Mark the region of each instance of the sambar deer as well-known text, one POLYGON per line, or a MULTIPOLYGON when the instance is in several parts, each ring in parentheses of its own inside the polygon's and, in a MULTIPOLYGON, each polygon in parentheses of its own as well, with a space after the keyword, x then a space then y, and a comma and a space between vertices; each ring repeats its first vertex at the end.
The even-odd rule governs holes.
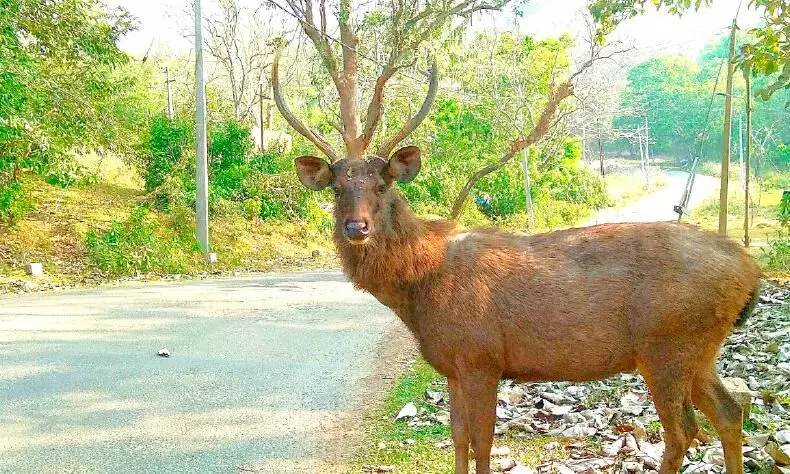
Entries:
MULTIPOLYGON (((331 48, 325 47, 312 22, 304 27, 337 82, 342 123, 337 127, 346 145, 344 158, 321 135, 298 120, 287 106, 279 84, 279 50, 272 63, 272 88, 278 109, 289 124, 329 157, 329 162, 311 155, 295 159, 299 181, 312 190, 334 189, 335 241, 344 271, 356 287, 368 291, 398 315, 415 337, 426 360, 448 379, 456 474, 468 473, 470 444, 475 453, 476 474, 489 474, 498 381, 504 377, 526 381, 586 381, 604 378, 621 372, 638 370, 647 382, 665 431, 666 448, 659 472, 666 474, 677 471, 697 428, 694 405, 708 417, 722 438, 728 473, 743 473, 741 450, 741 409, 714 373, 719 348, 734 326, 746 318, 757 300, 759 271, 751 257, 732 241, 688 226, 664 223, 603 225, 531 236, 516 235, 494 230, 456 231, 455 219, 427 221, 416 217, 393 184, 413 180, 421 169, 421 150, 412 146, 391 151, 425 119, 439 87, 435 62, 431 67, 428 95, 416 115, 378 149, 375 157, 363 158, 381 116, 383 87, 400 66, 387 64, 377 80, 363 128, 359 122, 355 48, 342 47, 343 69, 338 69, 331 48)), ((573 93, 571 82, 578 72, 550 90, 548 102, 529 134, 513 141, 501 160, 476 172, 463 188, 452 213, 456 218, 475 181, 513 158, 516 153, 537 142, 550 129, 561 101, 573 93)), ((353 31, 345 29, 346 38, 354 40, 353 31)))
POLYGON ((693 407, 698 407, 710 420, 722 438, 728 474, 743 473, 741 450, 742 409, 721 384, 714 367, 720 346, 734 326, 748 316, 758 296, 759 270, 751 257, 733 241, 688 226, 666 223, 601 225, 526 237, 489 229, 458 232, 450 221, 427 221, 417 218, 392 184, 411 181, 421 169, 420 149, 410 146, 396 151, 390 159, 342 159, 333 163, 309 156, 295 159, 299 180, 313 191, 331 187, 335 194, 335 241, 344 271, 356 287, 369 292, 398 315, 417 339, 423 357, 448 380, 456 474, 467 473, 469 443, 476 454, 476 473, 489 473, 498 383, 503 377, 527 381, 590 381, 637 369, 648 384, 665 432, 666 447, 660 473, 678 472, 688 446, 698 430, 693 407))

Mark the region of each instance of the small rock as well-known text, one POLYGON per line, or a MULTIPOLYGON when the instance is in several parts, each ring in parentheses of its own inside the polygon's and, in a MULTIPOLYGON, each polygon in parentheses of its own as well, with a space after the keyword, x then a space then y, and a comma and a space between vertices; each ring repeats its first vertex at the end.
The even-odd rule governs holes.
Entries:
POLYGON ((567 430, 562 431, 561 436, 569 438, 584 438, 588 436, 593 436, 597 431, 595 428, 583 426, 576 425, 566 429, 567 430))
POLYGON ((441 424, 441 425, 448 426, 450 425, 450 413, 444 410, 437 412, 432 418, 437 422, 441 424))
POLYGON ((744 420, 748 419, 750 414, 752 399, 752 392, 746 383, 742 378, 734 377, 726 377, 721 380, 725 388, 729 392, 742 408, 744 420))
POLYGON ((764 447, 769 440, 771 434, 765 433, 761 433, 763 434, 758 434, 752 435, 746 438, 745 441, 747 445, 756 448, 760 448, 764 447))
POLYGON ((623 467, 626 471, 631 472, 641 472, 643 471, 643 467, 641 463, 634 461, 628 461, 630 462, 625 462, 623 463, 623 467))
POLYGON ((703 461, 706 463, 715 465, 720 466, 724 466, 724 461, 725 463, 723 452, 719 449, 714 448, 706 451, 703 456, 703 461))
POLYGON ((320 249, 314 249, 311 254, 312 258, 317 258, 321 257, 322 253, 320 249))
POLYGON ((563 465, 559 465, 558 467, 557 465, 557 474, 576 474, 574 470, 573 470, 567 466, 563 465))
POLYGON ((498 459, 494 462, 496 468, 501 471, 507 471, 512 470, 516 465, 516 461, 511 458, 504 458, 498 459))
POLYGON ((444 440, 434 443, 434 447, 438 449, 444 449, 449 447, 453 445, 453 443, 451 440, 447 439, 448 440, 444 440))
POLYGON ((29 281, 25 281, 22 285, 22 290, 25 292, 29 292, 34 291, 37 285, 34 283, 29 281))
POLYGON ((782 445, 786 444, 790 444, 790 430, 782 430, 777 432, 774 436, 774 438, 778 444, 782 445))
POLYGON ((635 418, 632 422, 633 430, 632 432, 637 440, 643 440, 647 437, 647 433, 645 425, 640 421, 635 418))
POLYGON ((431 390, 425 392, 425 397, 434 404, 439 404, 443 399, 443 393, 439 391, 429 391, 431 390))
POLYGON ((407 418, 414 418, 417 414, 417 408, 413 403, 409 402, 401 409, 396 417, 396 420, 407 418))
POLYGON ((643 459, 643 463, 644 467, 653 470, 658 470, 660 465, 660 462, 656 459, 652 457, 648 456, 643 459))
POLYGON ((771 456, 778 465, 790 465, 790 444, 785 445, 781 446, 774 442, 769 442, 765 448, 766 453, 771 456))
POLYGON ((525 466, 521 465, 516 465, 513 469, 509 470, 510 474, 534 474, 534 472, 532 468, 525 466))
POLYGON ((491 456, 498 457, 502 457, 509 456, 511 452, 509 447, 493 447, 491 450, 491 456))
POLYGON ((560 448, 560 443, 555 441, 547 443, 543 446, 544 450, 548 451, 555 450, 560 448))
POLYGON ((165 348, 160 349, 157 354, 158 356, 162 357, 167 358, 171 356, 171 354, 168 348, 165 347, 165 348))

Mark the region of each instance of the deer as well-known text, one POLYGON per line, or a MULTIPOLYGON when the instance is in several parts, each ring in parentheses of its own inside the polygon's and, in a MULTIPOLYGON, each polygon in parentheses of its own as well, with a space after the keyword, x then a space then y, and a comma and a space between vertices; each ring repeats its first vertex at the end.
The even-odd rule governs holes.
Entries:
MULTIPOLYGON (((394 147, 421 123, 437 93, 436 63, 430 68, 428 93, 420 110, 372 156, 362 154, 371 141, 367 126, 360 133, 358 120, 341 105, 341 111, 355 121, 342 128, 347 151, 345 157, 293 115, 281 91, 278 51, 271 66, 274 101, 286 121, 328 157, 302 156, 293 161, 299 181, 313 191, 334 191, 334 242, 344 273, 356 288, 367 292, 395 313, 415 338, 423 358, 447 379, 456 474, 468 474, 471 448, 477 474, 489 474, 498 382, 504 378, 522 381, 594 381, 625 372, 639 372, 647 383, 665 434, 666 447, 660 467, 661 474, 677 472, 698 429, 694 407, 707 416, 721 437, 728 474, 743 474, 741 447, 742 410, 716 374, 715 364, 725 337, 748 317, 758 300, 760 271, 750 254, 729 239, 679 223, 630 223, 608 224, 530 235, 510 233, 494 229, 461 229, 455 216, 474 181, 463 188, 450 219, 421 219, 399 193, 397 184, 413 181, 422 168, 422 152, 417 146, 394 147)), ((502 161, 539 139, 550 126, 559 102, 573 91, 569 80, 552 90, 548 104, 529 135, 513 142, 502 161)), ((377 88, 367 116, 375 122, 381 97, 377 88)))

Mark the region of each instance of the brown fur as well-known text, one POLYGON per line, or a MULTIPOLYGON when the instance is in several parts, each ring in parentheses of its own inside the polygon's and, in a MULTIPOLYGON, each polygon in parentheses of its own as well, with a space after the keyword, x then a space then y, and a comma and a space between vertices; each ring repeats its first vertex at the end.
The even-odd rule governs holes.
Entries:
POLYGON ((740 408, 722 386, 713 369, 719 348, 756 290, 760 273, 752 258, 731 241, 689 226, 664 223, 603 225, 527 237, 486 229, 459 234, 448 221, 420 221, 390 185, 387 163, 343 160, 331 166, 337 195, 335 239, 345 273, 357 287, 370 292, 402 319, 417 339, 425 359, 448 378, 457 473, 467 473, 469 442, 476 453, 476 473, 487 474, 495 415, 497 382, 502 378, 581 381, 601 379, 624 371, 640 370, 649 386, 665 429, 666 447, 661 473, 676 472, 697 429, 692 406, 704 411, 722 437, 728 473, 742 473, 740 408), (368 221, 372 229, 366 243, 350 243, 343 235, 343 223, 352 218, 368 221))

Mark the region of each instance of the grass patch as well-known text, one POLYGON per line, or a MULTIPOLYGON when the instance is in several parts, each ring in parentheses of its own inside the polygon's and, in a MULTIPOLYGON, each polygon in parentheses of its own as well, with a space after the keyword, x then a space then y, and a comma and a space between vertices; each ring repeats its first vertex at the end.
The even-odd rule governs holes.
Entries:
MULTIPOLYGON (((750 209, 750 224, 749 228, 752 241, 756 243, 765 242, 776 237, 781 228, 778 217, 778 209, 782 194, 782 189, 766 189, 755 194, 750 209)), ((728 236, 737 240, 742 240, 744 231, 744 196, 739 189, 730 194, 728 201, 728 236)), ((719 199, 717 195, 706 198, 697 208, 691 212, 689 221, 705 229, 712 230, 718 229, 719 199)))
POLYGON ((639 168, 610 173, 605 176, 606 186, 614 207, 620 207, 644 196, 653 193, 667 185, 669 180, 666 174, 663 170, 653 167, 650 171, 650 179, 649 186, 645 184, 644 174, 639 168))
MULTIPOLYGON (((383 402, 367 415, 366 425, 370 430, 367 444, 361 448, 351 471, 357 473, 368 472, 365 466, 393 466, 396 472, 403 474, 444 474, 454 472, 454 450, 450 442, 450 426, 436 424, 426 427, 410 427, 406 420, 394 421, 397 414, 406 403, 413 402, 420 411, 436 412, 437 408, 425 400, 425 390, 446 390, 446 380, 420 358, 408 372, 402 376, 383 402)), ((557 440, 557 438, 542 436, 523 438, 513 435, 494 438, 494 446, 506 446, 510 448, 512 457, 527 465, 535 466, 548 459, 562 459, 565 455, 564 449, 546 452, 543 447, 546 443, 557 440)))

